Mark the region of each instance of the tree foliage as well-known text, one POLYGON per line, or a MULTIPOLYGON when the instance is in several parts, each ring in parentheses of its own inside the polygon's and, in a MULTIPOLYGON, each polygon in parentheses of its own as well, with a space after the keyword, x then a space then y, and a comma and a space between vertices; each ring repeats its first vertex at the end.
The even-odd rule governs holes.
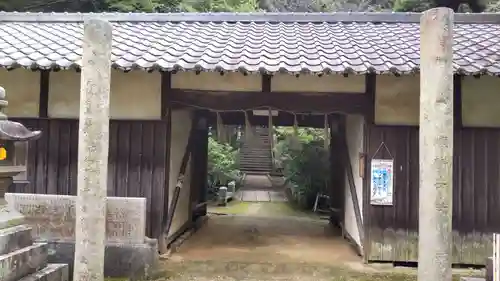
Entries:
POLYGON ((482 12, 486 10, 493 4, 499 1, 492 1, 488 2, 484 0, 396 0, 394 3, 393 10, 400 12, 421 12, 426 10, 430 8, 439 7, 448 7, 452 9, 456 12, 470 12, 477 13, 482 12))
POLYGON ((383 11, 420 12, 433 7, 449 7, 458 12, 500 11, 500 0, 0 0, 0 10, 6 11, 57 12, 98 12, 102 11, 135 12, 139 11, 146 12, 253 12, 257 11, 280 12, 323 12, 346 11, 383 11))
POLYGON ((329 150, 324 148, 324 134, 323 130, 305 128, 301 128, 296 131, 292 128, 277 128, 275 133, 279 142, 275 147, 275 153, 277 160, 277 164, 283 168, 283 173, 288 182, 290 182, 293 190, 293 198, 300 207, 307 209, 311 209, 317 193, 324 191, 329 183, 330 168, 329 159, 329 150))
POLYGON ((237 183, 241 177, 241 173, 238 169, 238 162, 237 162, 239 150, 226 143, 220 143, 216 141, 213 137, 209 137, 208 148, 208 172, 209 180, 213 183, 217 184, 217 183, 226 185, 230 181, 235 180, 237 183))

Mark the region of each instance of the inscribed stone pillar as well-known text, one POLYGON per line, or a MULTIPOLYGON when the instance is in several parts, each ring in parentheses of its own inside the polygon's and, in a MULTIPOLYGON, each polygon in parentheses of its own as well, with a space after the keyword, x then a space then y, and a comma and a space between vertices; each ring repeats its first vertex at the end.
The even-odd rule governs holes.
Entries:
POLYGON ((448 8, 436 8, 424 12, 421 18, 421 28, 420 32, 421 42, 420 108, 419 155, 420 166, 419 215, 419 232, 418 281, 452 281, 451 263, 452 246, 452 182, 453 148, 453 54, 452 50, 453 40, 453 11, 448 8))
POLYGON ((112 27, 108 22, 96 19, 85 20, 84 29, 82 67, 81 76, 80 107, 78 157, 78 196, 76 206, 75 244, 74 281, 102 281, 104 277, 105 221, 106 210, 107 176, 109 141, 109 113, 112 27))

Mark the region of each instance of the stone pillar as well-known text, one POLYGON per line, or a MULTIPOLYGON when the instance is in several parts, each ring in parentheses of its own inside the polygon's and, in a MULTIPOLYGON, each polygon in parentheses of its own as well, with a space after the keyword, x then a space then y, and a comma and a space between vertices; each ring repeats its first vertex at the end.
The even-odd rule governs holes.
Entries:
POLYGON ((75 246, 74 281, 103 281, 104 275, 105 225, 109 139, 109 103, 110 89, 112 26, 104 20, 91 19, 85 21, 84 28, 82 67, 81 76, 80 107, 78 157, 78 197, 76 207, 75 246))
POLYGON ((453 67, 452 63, 453 27, 453 11, 448 8, 436 8, 424 12, 421 18, 420 34, 421 38, 420 81, 420 111, 419 152, 420 162, 419 221, 418 281, 452 281, 451 265, 452 255, 452 176, 453 154, 453 67))

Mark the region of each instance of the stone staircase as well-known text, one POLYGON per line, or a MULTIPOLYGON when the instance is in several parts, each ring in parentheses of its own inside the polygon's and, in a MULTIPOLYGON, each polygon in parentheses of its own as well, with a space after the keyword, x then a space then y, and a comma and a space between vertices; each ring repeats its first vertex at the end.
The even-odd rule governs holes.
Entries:
POLYGON ((67 264, 48 264, 49 249, 47 243, 34 243, 31 234, 32 228, 26 225, 19 225, 6 228, 0 230, 0 280, 5 281, 69 281, 69 268, 67 264))
POLYGON ((250 141, 245 140, 247 139, 243 135, 244 142, 240 151, 240 170, 247 174, 269 174, 272 170, 272 161, 271 146, 269 134, 269 131, 267 127, 253 127, 253 136, 250 141))

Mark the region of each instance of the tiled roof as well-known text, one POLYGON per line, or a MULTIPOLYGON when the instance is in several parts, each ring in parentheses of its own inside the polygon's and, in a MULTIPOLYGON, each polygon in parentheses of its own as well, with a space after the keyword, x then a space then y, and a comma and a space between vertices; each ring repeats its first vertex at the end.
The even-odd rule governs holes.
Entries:
MULTIPOLYGON (((114 67, 123 70, 137 69, 170 71, 176 70, 264 72, 315 73, 410 73, 419 71, 419 14, 387 13, 283 14, 46 14, 0 13, 0 67, 10 68, 23 67, 38 69, 60 69, 79 68, 82 51, 83 19, 98 16, 113 22, 113 45, 112 58, 114 67)), ((500 14, 456 14, 454 53, 454 67, 456 72, 468 75, 483 74, 500 75, 500 14)))

